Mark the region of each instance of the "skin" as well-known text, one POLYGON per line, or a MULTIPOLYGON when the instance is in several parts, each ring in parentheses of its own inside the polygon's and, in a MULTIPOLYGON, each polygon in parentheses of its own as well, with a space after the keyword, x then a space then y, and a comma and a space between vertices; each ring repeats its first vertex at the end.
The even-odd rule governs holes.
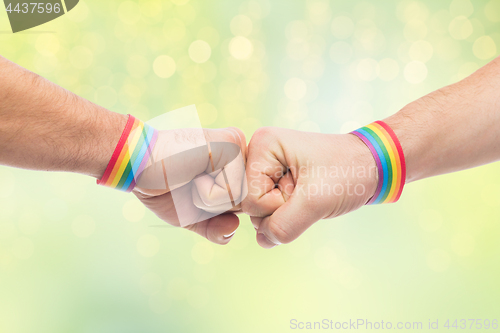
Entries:
MULTIPOLYGON (((241 205, 243 212, 248 213, 257 232, 257 241, 264 249, 293 241, 318 220, 336 217, 358 209, 366 203, 376 191, 378 181, 375 162, 368 148, 356 137, 350 134, 340 135, 309 133, 277 128, 260 128, 253 136, 247 150, 245 138, 239 129, 230 128, 217 130, 205 130, 203 135, 206 142, 227 142, 238 146, 246 163, 247 182, 242 180, 238 166, 228 166, 229 181, 236 197, 245 195, 244 184, 248 183, 248 195, 241 205)), ((99 179, 104 172, 127 120, 126 116, 111 112, 75 95, 52 83, 0 57, 0 164, 9 166, 36 170, 77 172, 99 179)), ((407 182, 474 167, 500 160, 500 96, 500 59, 499 57, 464 80, 438 90, 411 103, 384 121, 394 130, 402 145, 407 165, 407 182)), ((166 222, 178 226, 179 220, 173 204, 172 193, 179 193, 186 196, 182 210, 203 221, 185 227, 218 244, 227 244, 238 226, 239 206, 231 207, 228 213, 203 220, 204 212, 213 210, 217 211, 228 205, 220 171, 213 172, 208 154, 202 154, 172 167, 186 173, 189 180, 193 180, 194 188, 183 184, 173 188, 154 188, 138 185, 133 192, 149 209, 166 222)), ((161 131, 153 153, 158 160, 172 156, 187 147, 199 133, 186 129, 175 132, 161 131)), ((212 156, 218 163, 225 160, 226 153, 223 149, 212 156)), ((152 172, 152 180, 162 180, 158 173, 152 172)))
POLYGON ((185 228, 193 231, 213 242, 219 244, 228 244, 239 224, 238 218, 234 213, 242 212, 240 205, 233 206, 229 201, 224 178, 220 168, 224 167, 234 199, 242 197, 245 171, 243 158, 246 154, 246 141, 244 135, 239 129, 233 128, 222 129, 197 131, 186 129, 160 132, 158 142, 155 146, 152 153, 157 165, 161 165, 161 161, 173 161, 166 164, 170 174, 174 174, 189 181, 193 180, 192 184, 179 184, 172 187, 165 185, 163 169, 155 167, 148 167, 139 180, 133 192, 140 200, 162 220, 174 226, 181 226, 177 211, 190 221, 185 228), (216 171, 212 173, 212 165, 208 152, 196 152, 196 154, 186 154, 184 159, 167 159, 180 152, 187 152, 194 142, 200 144, 206 141, 211 142, 220 142, 231 143, 241 151, 238 159, 228 153, 225 146, 219 149, 212 143, 211 148, 212 159, 216 171), (228 213, 212 217, 210 213, 228 213))
MULTIPOLYGON (((375 162, 369 150, 360 139, 351 134, 335 135, 310 133, 274 128, 262 128, 254 134, 248 146, 247 174, 249 193, 243 204, 243 211, 249 214, 257 232, 257 241, 263 248, 271 248, 279 244, 291 242, 318 220, 335 217, 360 208, 375 193, 378 179, 377 173, 368 173, 367 177, 354 177, 350 174, 315 176, 312 172, 301 174, 296 170, 335 166, 342 168, 353 165, 357 168, 370 169, 375 168, 375 162), (340 186, 347 190, 348 183, 364 187, 366 191, 361 195, 348 195, 346 190, 340 195, 329 193, 314 194, 312 190, 304 195, 298 188, 315 186, 322 180, 331 188, 340 186)), ((384 120, 394 130, 400 141, 405 155, 407 167, 407 183, 430 177, 475 167, 500 160, 500 69, 500 56, 463 80, 435 91, 409 104, 397 113, 384 120)))
MULTIPOLYGON (((0 56, 0 165, 43 171, 62 171, 78 173, 100 179, 103 175, 127 121, 128 116, 112 112, 92 103, 5 59, 0 56)), ((172 191, 182 194, 187 194, 183 210, 201 222, 184 227, 218 244, 228 244, 240 222, 234 213, 240 211, 240 207, 229 206, 226 214, 204 219, 203 209, 215 209, 223 203, 225 185, 220 170, 212 173, 209 154, 200 154, 187 160, 178 160, 170 167, 181 170, 190 179, 195 179, 196 191, 186 185, 171 189, 166 187, 158 189, 137 186, 132 192, 160 218, 171 225, 179 226, 179 221, 172 198, 172 191), (193 202, 194 191, 200 200, 193 202)), ((246 141, 242 131, 232 128, 214 130, 204 130, 201 138, 196 130, 161 131, 153 152, 158 160, 174 155, 197 140, 205 142, 227 142, 238 146, 244 158, 246 154, 246 141)), ((235 184, 242 184, 244 177, 244 169, 233 168, 230 162, 226 167, 227 174, 231 177, 230 183, 235 197, 241 196, 242 189, 235 184)), ((224 165, 226 151, 220 149, 213 152, 214 163, 224 165)), ((153 173, 149 177, 159 177, 153 173)))
POLYGON ((5 59, 0 56, 0 71, 1 75, 0 86, 0 164, 20 168, 49 171, 66 171, 79 173, 98 178, 102 175, 112 154, 127 121, 127 116, 111 112, 84 99, 5 59))

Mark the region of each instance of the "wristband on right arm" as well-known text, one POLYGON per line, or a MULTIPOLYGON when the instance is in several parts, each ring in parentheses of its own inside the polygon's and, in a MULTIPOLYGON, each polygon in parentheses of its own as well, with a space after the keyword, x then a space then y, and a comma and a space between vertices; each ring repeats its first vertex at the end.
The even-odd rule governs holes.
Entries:
POLYGON ((366 204, 368 205, 372 204, 393 203, 398 201, 401 195, 406 179, 406 164, 404 154, 400 143, 394 131, 383 121, 377 121, 350 133, 355 135, 363 141, 370 150, 377 164, 379 179, 377 189, 374 195, 366 204))

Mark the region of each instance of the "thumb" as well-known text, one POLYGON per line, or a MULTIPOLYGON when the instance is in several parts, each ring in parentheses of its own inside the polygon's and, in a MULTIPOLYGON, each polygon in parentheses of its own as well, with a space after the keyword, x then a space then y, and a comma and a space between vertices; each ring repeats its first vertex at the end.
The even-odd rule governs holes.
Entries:
POLYGON ((297 238, 315 222, 321 219, 322 217, 319 211, 313 207, 312 203, 307 196, 307 194, 302 191, 300 187, 296 187, 292 196, 271 215, 261 219, 260 223, 254 221, 254 225, 258 225, 257 232, 257 243, 264 248, 271 248, 279 244, 289 243, 297 238))

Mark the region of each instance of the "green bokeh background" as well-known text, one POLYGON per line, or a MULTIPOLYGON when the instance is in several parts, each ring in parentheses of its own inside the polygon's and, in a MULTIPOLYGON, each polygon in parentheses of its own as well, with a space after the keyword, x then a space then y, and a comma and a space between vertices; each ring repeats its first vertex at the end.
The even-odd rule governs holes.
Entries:
MULTIPOLYGON (((97 186, 94 180, 73 174, 33 172, 0 167, 0 332, 149 332, 288 332, 290 318, 302 321, 365 319, 373 321, 423 321, 439 319, 441 328, 446 319, 500 319, 500 165, 492 165, 409 184, 398 204, 364 208, 345 217, 317 223, 294 243, 269 250, 258 248, 248 216, 241 216, 241 226, 228 246, 217 246, 187 231, 166 227, 132 196, 97 186)), ((63 17, 28 31, 12 35, 4 8, 0 12, 0 54, 15 62, 84 97, 117 112, 130 113, 145 120, 185 105, 196 104, 204 127, 239 126, 249 138, 259 126, 276 126, 327 133, 346 132, 371 121, 386 117, 422 95, 463 78, 493 59, 500 51, 500 1, 309 1, 171 0, 107 1, 85 0, 63 17)))

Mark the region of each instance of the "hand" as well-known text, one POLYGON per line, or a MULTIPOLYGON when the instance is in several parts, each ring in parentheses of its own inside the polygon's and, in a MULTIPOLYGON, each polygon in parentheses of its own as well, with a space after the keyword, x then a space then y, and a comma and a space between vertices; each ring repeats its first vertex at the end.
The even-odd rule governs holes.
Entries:
POLYGON ((197 233, 215 243, 222 244, 228 243, 240 223, 235 213, 241 212, 240 203, 246 192, 246 185, 244 164, 246 155, 246 141, 243 133, 234 127, 225 129, 211 130, 184 129, 159 132, 158 140, 152 152, 152 160, 140 176, 133 192, 141 201, 161 219, 174 226, 181 226, 197 233))
POLYGON ((278 128, 260 128, 253 136, 248 147, 247 171, 248 195, 242 204, 243 211, 251 216, 252 223, 257 231, 257 241, 263 248, 271 248, 282 243, 288 243, 294 240, 315 222, 321 219, 333 218, 357 209, 366 203, 376 191, 378 177, 376 164, 369 150, 360 139, 351 134, 333 135, 303 132, 278 128))

